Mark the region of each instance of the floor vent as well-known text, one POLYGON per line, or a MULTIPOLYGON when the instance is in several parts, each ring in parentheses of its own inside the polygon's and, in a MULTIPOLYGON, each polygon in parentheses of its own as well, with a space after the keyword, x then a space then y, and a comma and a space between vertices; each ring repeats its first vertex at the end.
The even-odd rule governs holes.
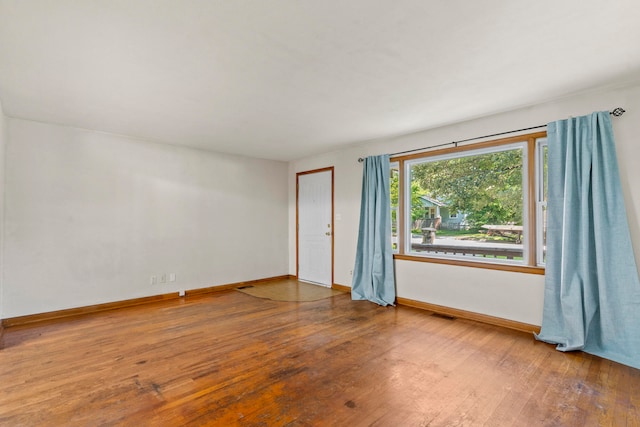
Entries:
POLYGON ((235 288, 238 289, 243 289, 252 288, 255 286, 251 285, 247 285, 245 286, 235 288))
POLYGON ((455 320, 456 318, 456 317, 448 315, 437 313, 433 313, 432 316, 448 320, 455 320))

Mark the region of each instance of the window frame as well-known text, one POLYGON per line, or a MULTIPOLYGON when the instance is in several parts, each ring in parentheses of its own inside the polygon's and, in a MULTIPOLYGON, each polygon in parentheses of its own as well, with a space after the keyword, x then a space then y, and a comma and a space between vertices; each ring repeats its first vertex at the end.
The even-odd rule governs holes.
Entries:
POLYGON ((399 211, 398 230, 403 232, 398 232, 398 252, 394 254, 394 259, 464 266, 497 270, 514 271, 535 274, 544 274, 544 265, 540 265, 537 260, 538 250, 538 223, 537 219, 538 201, 538 140, 547 138, 545 131, 486 141, 466 144, 457 144, 453 147, 432 150, 414 154, 391 157, 390 162, 398 164, 399 176, 399 196, 398 205, 399 211), (465 152, 480 152, 487 148, 489 152, 498 147, 517 144, 523 143, 523 194, 525 198, 523 202, 523 262, 516 263, 482 259, 478 258, 442 256, 411 253, 407 237, 410 232, 407 216, 410 198, 408 181, 409 177, 408 166, 426 158, 441 157, 456 157, 465 152))
POLYGON ((398 175, 398 204, 395 206, 391 205, 390 210, 392 213, 395 209, 396 215, 396 222, 397 244, 395 248, 393 248, 393 217, 391 213, 392 229, 392 233, 391 237, 392 243, 392 250, 393 254, 400 254, 400 234, 402 233, 402 229, 400 228, 402 223, 401 218, 401 200, 402 198, 400 194, 401 188, 402 173, 400 169, 400 164, 396 161, 390 161, 390 184, 392 171, 396 170, 398 175))
POLYGON ((547 208, 547 200, 545 197, 545 188, 548 192, 548 184, 545 180, 544 170, 545 160, 546 160, 544 154, 545 148, 548 148, 548 142, 546 137, 536 139, 536 214, 536 264, 542 267, 546 266, 544 245, 545 243, 545 235, 544 212, 547 208))

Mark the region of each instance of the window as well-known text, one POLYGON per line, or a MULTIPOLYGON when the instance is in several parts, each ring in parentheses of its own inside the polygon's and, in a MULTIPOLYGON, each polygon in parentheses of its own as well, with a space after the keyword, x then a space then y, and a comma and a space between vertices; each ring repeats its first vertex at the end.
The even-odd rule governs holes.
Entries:
POLYGON ((397 254, 399 250, 398 239, 398 230, 399 208, 399 164, 396 162, 390 164, 390 187, 391 209, 391 219, 392 223, 391 225, 392 239, 391 237, 393 252, 397 254))
POLYGON ((537 265, 543 266, 546 262, 546 239, 547 217, 548 168, 547 164, 548 154, 547 139, 540 139, 537 141, 536 152, 536 217, 537 222, 536 226, 537 236, 536 257, 537 265))
POLYGON ((482 264, 482 268, 494 268, 543 273, 545 251, 546 199, 546 133, 538 133, 396 158, 395 173, 403 172, 397 179, 402 200, 392 206, 396 215, 395 230, 401 230, 398 246, 400 259, 406 259, 469 265, 482 264), (401 214, 397 206, 404 206, 401 214))

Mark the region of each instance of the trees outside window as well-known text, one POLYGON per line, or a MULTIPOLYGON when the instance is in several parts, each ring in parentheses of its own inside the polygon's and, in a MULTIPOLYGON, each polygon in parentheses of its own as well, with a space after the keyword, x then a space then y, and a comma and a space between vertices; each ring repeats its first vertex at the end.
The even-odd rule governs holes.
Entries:
POLYGON ((546 189, 544 182, 546 175, 546 147, 542 142, 546 134, 542 133, 533 134, 395 158, 395 170, 392 174, 391 188, 392 208, 399 254, 404 260, 411 256, 431 258, 441 258, 494 264, 521 265, 532 267, 543 265, 544 256, 546 189))

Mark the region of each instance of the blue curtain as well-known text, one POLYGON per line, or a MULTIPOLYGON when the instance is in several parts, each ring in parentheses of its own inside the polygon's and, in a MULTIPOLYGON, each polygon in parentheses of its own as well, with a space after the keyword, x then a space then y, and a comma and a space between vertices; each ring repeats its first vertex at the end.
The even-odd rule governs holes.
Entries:
POLYGON ((391 234, 390 190, 390 172, 389 155, 369 156, 364 160, 361 203, 360 222, 355 267, 353 272, 352 291, 352 300, 368 300, 383 306, 394 304, 396 295, 391 234))
POLYGON ((562 351, 581 350, 640 369, 640 283, 631 242, 619 175, 610 116, 608 112, 598 112, 587 116, 554 122, 548 125, 548 149, 547 256, 543 318, 541 331, 537 338, 546 342, 557 344, 557 349, 562 351))

